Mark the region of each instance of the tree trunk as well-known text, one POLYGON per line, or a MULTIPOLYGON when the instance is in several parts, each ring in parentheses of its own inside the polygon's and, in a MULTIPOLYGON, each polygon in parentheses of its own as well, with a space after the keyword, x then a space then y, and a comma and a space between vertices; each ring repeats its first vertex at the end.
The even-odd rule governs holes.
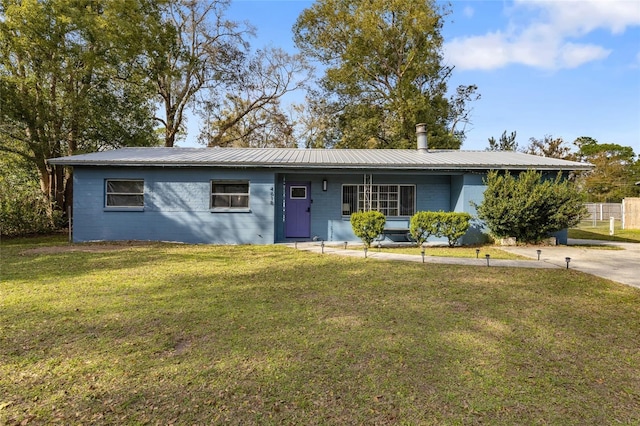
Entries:
POLYGON ((65 215, 69 210, 69 208, 73 208, 73 174, 71 170, 67 169, 65 181, 65 202, 64 209, 65 215))
POLYGON ((173 147, 175 142, 175 136, 176 132, 175 125, 176 127, 175 118, 175 112, 170 101, 166 101, 165 106, 166 123, 165 132, 165 147, 173 147))

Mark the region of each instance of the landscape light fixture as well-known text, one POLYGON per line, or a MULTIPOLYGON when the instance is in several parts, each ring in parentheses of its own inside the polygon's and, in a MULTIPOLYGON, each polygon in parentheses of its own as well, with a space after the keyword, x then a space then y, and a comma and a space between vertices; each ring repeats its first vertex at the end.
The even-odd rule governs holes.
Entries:
POLYGON ((324 254, 324 250, 325 244, 323 240, 321 243, 321 253, 324 254))
POLYGON ((537 254, 537 258, 538 262, 540 260, 541 250, 539 249, 536 250, 537 254))
POLYGON ((569 269, 569 264, 571 260, 571 258, 570 257, 566 257, 565 259, 566 265, 566 269, 569 269))
POLYGON ((485 256, 487 263, 487 267, 491 266, 490 265, 490 254, 485 254, 485 256))
POLYGON ((364 257, 367 258, 368 247, 365 244, 364 249, 364 257))
POLYGON ((377 251, 380 252, 381 246, 381 242, 378 242, 377 245, 377 251))
POLYGON ((344 248, 346 251, 348 243, 346 240, 344 243, 344 248))
POLYGON ((328 188, 328 182, 326 178, 325 177, 322 181, 322 191, 326 192, 328 188))
POLYGON ((297 249, 297 245, 298 243, 296 240, 294 243, 294 248, 297 249))
POLYGON ((476 254, 476 258, 479 258, 479 255, 480 249, 475 249, 476 254))
POLYGON ((426 248, 422 247, 421 252, 422 259, 422 263, 425 263, 425 249, 426 248))

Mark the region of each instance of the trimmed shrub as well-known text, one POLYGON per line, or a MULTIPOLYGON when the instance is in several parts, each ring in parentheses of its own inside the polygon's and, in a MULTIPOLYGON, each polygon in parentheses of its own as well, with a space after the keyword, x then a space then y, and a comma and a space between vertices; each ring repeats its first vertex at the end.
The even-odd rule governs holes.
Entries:
POLYGON ((470 225, 471 215, 463 212, 443 212, 421 211, 413 215, 410 221, 410 233, 420 247, 431 235, 438 238, 446 237, 448 241, 448 245, 451 247, 455 246, 460 238, 466 233, 470 225))
POLYGON ((354 234, 361 239, 367 248, 370 247, 372 241, 376 238, 383 232, 386 221, 384 214, 376 211, 370 211, 366 212, 358 212, 351 215, 350 220, 354 234))
POLYGON ((438 234, 447 238, 449 247, 454 247, 460 238, 465 234, 469 227, 472 216, 468 213, 460 212, 442 212, 438 215, 439 219, 438 234))
POLYGON ((416 242, 417 246, 421 246, 431 236, 438 236, 439 212, 421 211, 413 215, 410 220, 410 232, 411 236, 416 242))

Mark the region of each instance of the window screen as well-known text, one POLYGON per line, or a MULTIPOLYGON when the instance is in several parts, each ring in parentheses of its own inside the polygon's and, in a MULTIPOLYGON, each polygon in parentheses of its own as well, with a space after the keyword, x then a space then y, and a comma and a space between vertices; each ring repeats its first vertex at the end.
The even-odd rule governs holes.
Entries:
POLYGON ((144 180, 116 180, 108 179, 106 182, 106 207, 144 207, 144 180))
POLYGON ((215 210, 216 209, 226 210, 231 209, 249 209, 249 181, 211 181, 211 209, 215 210))
POLYGON ((410 216, 415 214, 415 185, 398 185, 376 184, 374 185, 343 185, 342 190, 342 215, 349 215, 355 212, 371 210, 380 212, 387 216, 410 216))

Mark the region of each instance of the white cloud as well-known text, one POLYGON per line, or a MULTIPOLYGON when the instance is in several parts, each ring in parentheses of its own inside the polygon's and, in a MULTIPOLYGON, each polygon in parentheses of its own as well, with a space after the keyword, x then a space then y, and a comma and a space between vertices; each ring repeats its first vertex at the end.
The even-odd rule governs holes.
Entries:
POLYGON ((570 42, 565 44, 560 48, 559 53, 558 62, 562 68, 575 68, 581 65, 589 62, 606 58, 612 51, 605 49, 600 46, 583 44, 575 44, 570 42))
POLYGON ((460 69, 473 69, 490 70, 500 68, 512 63, 543 69, 574 68, 589 62, 606 58, 612 52, 597 45, 566 42, 560 45, 557 40, 539 40, 522 37, 517 40, 510 40, 507 35, 498 32, 477 37, 473 37, 462 40, 457 39, 447 45, 447 58, 460 69))
POLYGON ((562 32, 569 35, 583 35, 600 28, 608 30, 614 34, 622 34, 627 27, 640 25, 640 2, 633 0, 600 0, 560 1, 538 0, 516 0, 516 4, 525 7, 529 6, 540 9, 546 13, 548 19, 562 32))
POLYGON ((474 13, 474 9, 473 8, 469 6, 465 6, 463 10, 463 14, 466 18, 470 18, 473 17, 474 13))
POLYGON ((460 69, 482 69, 487 70, 499 68, 506 65, 509 61, 509 45, 505 42, 504 37, 501 33, 492 33, 484 36, 465 38, 467 39, 455 39, 446 45, 445 49, 447 59, 454 64, 460 69))
POLYGON ((596 30, 603 29, 615 34, 620 34, 630 27, 640 25, 640 2, 624 0, 620 1, 585 0, 576 1, 516 0, 514 7, 510 10, 512 18, 504 31, 497 31, 483 35, 456 38, 445 44, 445 55, 448 61, 460 69, 495 69, 512 64, 520 64, 545 69, 575 68, 592 61, 602 60, 610 54, 610 50, 592 43, 582 43, 579 39, 596 30), (525 21, 521 22, 524 15, 525 21))

